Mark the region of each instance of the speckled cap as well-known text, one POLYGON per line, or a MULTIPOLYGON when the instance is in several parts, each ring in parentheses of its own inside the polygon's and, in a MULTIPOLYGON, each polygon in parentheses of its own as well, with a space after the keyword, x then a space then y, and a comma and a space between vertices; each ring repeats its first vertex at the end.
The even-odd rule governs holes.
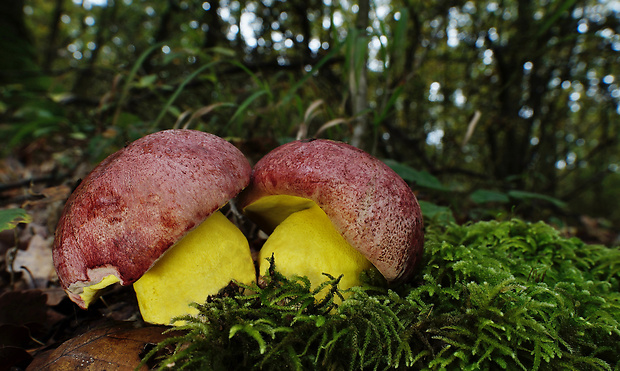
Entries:
POLYGON ((107 275, 115 275, 123 285, 131 284, 140 278, 168 248, 235 196, 249 183, 251 166, 241 152, 231 144, 218 136, 194 130, 167 130, 145 136, 106 158, 83 180, 69 198, 57 226, 53 250, 53 260, 61 284, 72 300, 82 307, 86 306, 80 295, 85 287, 98 283, 107 275))
MULTIPOLYGON (((273 195, 289 195, 310 199, 323 209, 335 227, 348 242, 365 256, 384 276, 390 282, 399 282, 407 280, 413 274, 415 266, 421 259, 423 248, 423 221, 419 205, 415 196, 407 183, 382 161, 359 149, 341 142, 317 139, 318 140, 295 141, 281 146, 266 155, 254 166, 250 185, 239 196, 239 207, 245 208, 263 197, 273 195)), ((247 214, 269 234, 275 226, 264 218, 251 212, 247 214)))

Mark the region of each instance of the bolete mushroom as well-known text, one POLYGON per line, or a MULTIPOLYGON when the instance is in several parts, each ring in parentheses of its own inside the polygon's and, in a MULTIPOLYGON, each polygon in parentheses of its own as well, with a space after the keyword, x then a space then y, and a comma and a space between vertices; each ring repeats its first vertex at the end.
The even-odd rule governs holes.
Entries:
POLYGON ((249 184, 251 166, 239 150, 223 139, 211 134, 192 130, 167 130, 145 136, 106 158, 83 180, 68 199, 58 224, 53 249, 53 259, 61 285, 76 304, 85 309, 98 296, 99 290, 116 282, 125 285, 134 284, 140 310, 145 321, 160 324, 170 324, 173 317, 195 313, 188 305, 192 302, 202 302, 210 295, 216 293, 233 279, 245 283, 254 282, 256 275, 247 240, 240 230, 218 210, 249 184))
POLYGON ((328 278, 322 274, 327 273, 335 277, 342 275, 341 289, 359 285, 359 272, 374 267, 391 283, 406 281, 414 272, 414 268, 421 258, 423 247, 423 222, 417 199, 405 181, 383 162, 367 153, 345 143, 318 139, 297 141, 280 146, 269 153, 254 165, 250 185, 239 195, 239 207, 269 235, 259 254, 260 271, 263 275, 268 267, 267 259, 273 254, 277 270, 286 275, 306 275, 315 287, 328 278))

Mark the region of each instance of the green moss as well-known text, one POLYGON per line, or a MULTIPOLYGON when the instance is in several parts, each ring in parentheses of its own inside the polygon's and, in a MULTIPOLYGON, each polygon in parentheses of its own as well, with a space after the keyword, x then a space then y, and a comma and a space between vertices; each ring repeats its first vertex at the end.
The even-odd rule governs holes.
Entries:
POLYGON ((226 291, 197 307, 201 313, 196 317, 187 317, 186 334, 166 341, 151 352, 152 357, 166 347, 174 346, 176 352, 161 362, 162 368, 174 362, 176 368, 222 370, 248 369, 345 370, 404 369, 455 370, 565 370, 620 370, 620 250, 597 245, 587 245, 575 238, 568 239, 546 224, 512 220, 505 222, 482 222, 463 226, 431 227, 427 228, 424 264, 410 285, 389 289, 378 278, 366 277, 366 286, 351 289, 352 294, 337 307, 332 298, 341 294, 336 288, 338 277, 324 284, 332 289, 324 300, 315 302, 306 278, 285 279, 272 267, 263 285, 249 287, 255 294, 242 296, 238 290, 226 291))

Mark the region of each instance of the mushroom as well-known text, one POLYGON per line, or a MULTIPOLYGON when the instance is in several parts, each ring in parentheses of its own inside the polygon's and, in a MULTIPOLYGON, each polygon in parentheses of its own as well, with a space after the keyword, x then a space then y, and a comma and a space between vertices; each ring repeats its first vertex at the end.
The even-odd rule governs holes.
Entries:
POLYGON ((314 288, 327 279, 322 273, 327 273, 335 277, 342 275, 341 289, 359 285, 359 273, 367 268, 377 269, 390 284, 409 280, 421 258, 423 247, 423 222, 418 202, 411 188, 386 164, 362 150, 341 142, 317 139, 296 141, 280 146, 269 153, 254 165, 250 185, 239 195, 239 205, 245 214, 269 235, 259 254, 260 271, 263 275, 268 267, 267 259, 273 254, 277 270, 286 275, 307 275, 314 288))
POLYGON ((193 130, 167 130, 145 136, 106 158, 83 180, 68 199, 58 224, 53 247, 53 259, 60 283, 72 301, 85 309, 96 299, 103 288, 117 282, 123 285, 134 285, 141 313, 145 321, 160 324, 170 324, 172 318, 198 311, 188 306, 192 302, 201 302, 224 287, 233 279, 248 284, 255 280, 256 274, 247 240, 240 230, 218 210, 249 184, 251 166, 239 150, 223 139, 211 134, 193 130))

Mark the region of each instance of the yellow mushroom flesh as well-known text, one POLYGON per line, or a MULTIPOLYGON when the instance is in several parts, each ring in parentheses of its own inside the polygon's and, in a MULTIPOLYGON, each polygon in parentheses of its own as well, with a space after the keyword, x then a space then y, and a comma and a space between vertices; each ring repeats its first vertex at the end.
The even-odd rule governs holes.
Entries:
POLYGON ((169 249, 134 285, 141 313, 145 321, 158 324, 172 324, 173 318, 187 314, 192 315, 197 314, 197 309, 189 306, 193 302, 204 303, 208 296, 216 294, 232 280, 247 284, 255 281, 255 270, 247 240, 240 230, 220 212, 216 212, 169 249))
MULTIPOLYGON (((313 289, 330 278, 323 273, 329 274, 334 277, 343 276, 339 284, 339 289, 347 289, 361 284, 359 277, 363 270, 374 269, 373 265, 356 249, 347 242, 344 238, 334 227, 329 218, 322 209, 311 200, 299 197, 283 195, 267 196, 248 206, 243 210, 254 217, 266 228, 275 227, 259 253, 259 272, 264 275, 269 267, 268 259, 273 253, 277 270, 286 276, 307 276, 313 289)), ((317 300, 323 297, 327 291, 323 290, 317 296, 317 300)))
MULTIPOLYGON (((247 239, 237 227, 218 210, 174 245, 139 279, 133 285, 143 319, 147 322, 166 325, 173 324, 173 318, 188 314, 193 315, 197 313, 197 309, 190 306, 192 302, 203 303, 209 295, 216 294, 233 280, 246 284, 254 283, 256 274, 247 239)), ((118 282, 118 278, 113 275, 107 275, 99 283, 84 287, 80 296, 87 307, 99 297, 103 289, 118 282)))

